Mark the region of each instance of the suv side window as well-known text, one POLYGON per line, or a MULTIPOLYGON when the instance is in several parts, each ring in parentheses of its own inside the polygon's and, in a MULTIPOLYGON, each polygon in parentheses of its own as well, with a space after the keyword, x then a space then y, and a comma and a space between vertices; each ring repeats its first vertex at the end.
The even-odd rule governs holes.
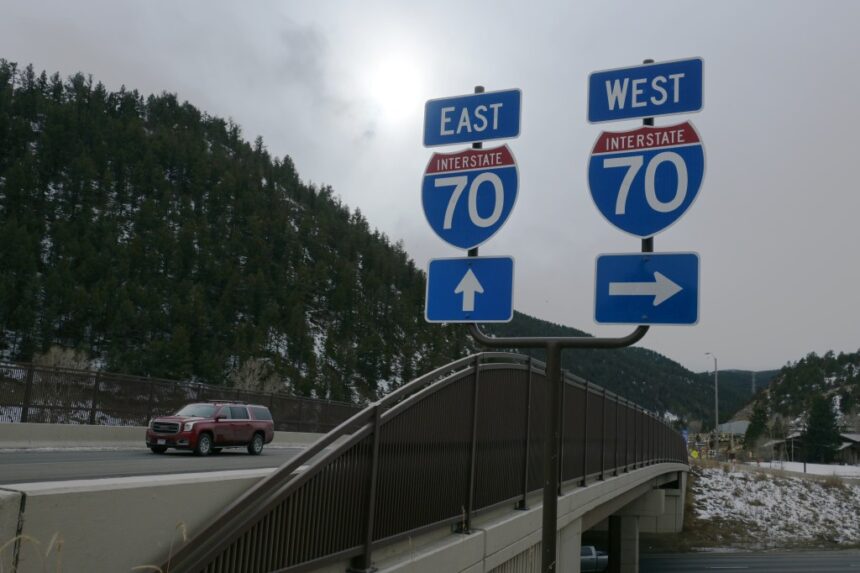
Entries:
POLYGON ((249 416, 247 410, 244 406, 230 406, 230 418, 235 419, 249 419, 249 416))
POLYGON ((272 416, 268 409, 264 407, 255 406, 251 406, 249 409, 253 415, 254 419, 259 420, 272 421, 272 416))

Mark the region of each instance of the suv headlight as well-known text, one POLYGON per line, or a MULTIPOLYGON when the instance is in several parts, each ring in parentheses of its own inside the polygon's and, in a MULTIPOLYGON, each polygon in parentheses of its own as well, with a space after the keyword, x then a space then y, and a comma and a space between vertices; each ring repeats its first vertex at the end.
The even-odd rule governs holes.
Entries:
POLYGON ((191 431, 194 425, 194 422, 188 422, 183 425, 183 430, 186 431, 191 431))
POLYGON ((155 420, 153 419, 151 419, 148 425, 149 429, 153 429, 154 424, 155 420))

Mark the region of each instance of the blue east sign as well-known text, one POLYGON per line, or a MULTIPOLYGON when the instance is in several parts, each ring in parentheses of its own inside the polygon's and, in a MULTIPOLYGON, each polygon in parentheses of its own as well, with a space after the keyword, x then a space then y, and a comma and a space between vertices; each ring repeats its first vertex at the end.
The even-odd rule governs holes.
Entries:
POLYGON ((689 59, 594 72, 589 76, 588 89, 588 121, 592 123, 700 111, 703 105, 703 60, 699 58, 689 59))
POLYGON ((428 147, 518 137, 520 130, 521 100, 521 91, 517 89, 482 93, 430 100, 425 103, 424 134, 424 146, 428 147))
POLYGON ((513 259, 509 257, 468 257, 464 258, 438 259, 431 260, 429 264, 426 295, 425 318, 428 323, 444 323, 509 322, 513 316, 513 259))
POLYGON ((604 324, 665 324, 688 325, 697 323, 699 311, 699 256, 694 253, 637 253, 633 254, 608 254, 599 256, 596 263, 595 296, 595 321, 604 324))

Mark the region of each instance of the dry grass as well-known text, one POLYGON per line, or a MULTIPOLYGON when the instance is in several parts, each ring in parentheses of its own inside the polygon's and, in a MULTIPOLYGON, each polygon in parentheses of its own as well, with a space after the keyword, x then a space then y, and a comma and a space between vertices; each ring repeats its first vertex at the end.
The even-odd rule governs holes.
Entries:
MULTIPOLYGON (((34 548, 41 564, 41 570, 46 573, 52 570, 58 573, 62 571, 62 556, 63 540, 59 533, 55 533, 43 551, 41 542, 35 538, 25 535, 18 535, 7 541, 0 548, 0 573, 6 573, 2 559, 4 552, 13 553, 17 545, 19 556, 23 551, 23 547, 28 544, 34 548), (50 561, 53 553, 53 563, 50 561)), ((8 573, 13 573, 13 569, 8 573)))
MULTIPOLYGON (((13 553, 17 544, 19 556, 23 553, 23 548, 27 543, 37 550, 41 565, 41 572, 46 573, 62 573, 63 566, 62 559, 62 552, 64 541, 60 533, 55 533, 43 552, 41 548, 42 544, 38 539, 25 535, 18 535, 0 545, 0 573, 14 573, 14 568, 7 572, 3 564, 4 552, 13 553)), ((158 566, 152 565, 143 565, 132 567, 131 571, 149 571, 159 573, 169 573, 176 535, 171 540, 166 569, 162 569, 158 566)), ((190 539, 185 522, 179 522, 176 527, 183 545, 190 539)))

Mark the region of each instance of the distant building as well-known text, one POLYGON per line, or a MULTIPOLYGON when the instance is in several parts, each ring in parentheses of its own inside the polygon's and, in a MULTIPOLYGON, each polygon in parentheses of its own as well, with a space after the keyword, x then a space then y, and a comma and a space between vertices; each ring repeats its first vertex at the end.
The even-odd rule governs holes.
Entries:
POLYGON ((735 421, 730 421, 719 425, 718 430, 720 434, 728 434, 737 436, 741 436, 746 434, 747 429, 750 425, 750 421, 744 420, 737 420, 735 421))
POLYGON ((841 433, 840 437, 842 441, 837 453, 836 459, 841 462, 850 465, 856 465, 860 464, 860 433, 841 433))
MULTIPOLYGON (((774 440, 764 443, 763 447, 772 449, 774 459, 793 461, 803 461, 805 457, 805 446, 800 432, 793 432, 783 440, 774 440)), ((834 458, 836 462, 851 465, 860 465, 860 433, 840 433, 841 442, 834 458)))

